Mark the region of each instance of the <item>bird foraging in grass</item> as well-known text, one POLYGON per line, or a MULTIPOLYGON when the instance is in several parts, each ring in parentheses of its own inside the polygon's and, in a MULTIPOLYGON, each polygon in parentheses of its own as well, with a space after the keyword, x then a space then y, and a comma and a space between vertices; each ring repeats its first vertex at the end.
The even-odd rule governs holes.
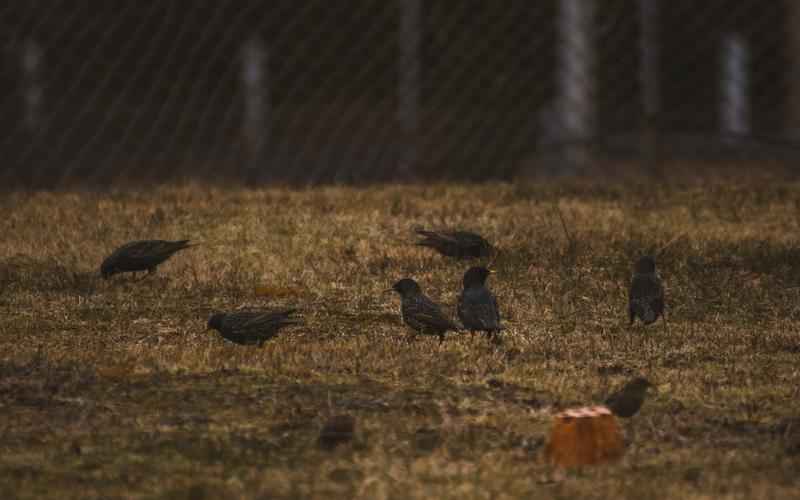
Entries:
POLYGON ((211 316, 207 324, 208 328, 217 330, 224 339, 242 345, 256 345, 261 346, 268 340, 276 336, 279 330, 287 326, 301 324, 301 320, 291 317, 297 309, 286 309, 288 310, 274 311, 238 312, 230 313, 218 313, 211 316))
POLYGON ((484 267, 472 267, 465 272, 463 279, 463 289, 459 297, 457 308, 458 316, 465 328, 473 333, 477 331, 486 331, 490 339, 497 332, 503 329, 500 323, 500 314, 496 298, 486 286, 486 281, 492 271, 484 267))
POLYGON ((424 237, 424 238, 416 243, 416 245, 436 249, 441 255, 452 257, 459 259, 466 259, 487 257, 491 257, 494 252, 494 248, 488 241, 478 234, 466 231, 432 231, 421 229, 415 229, 416 233, 424 237))
POLYGON ((424 295, 418 284, 413 279, 405 278, 395 283, 391 289, 386 290, 387 292, 396 291, 401 297, 401 314, 403 322, 411 329, 419 334, 438 335, 441 343, 447 331, 458 331, 459 327, 444 315, 438 305, 424 295))
POLYGON ((659 317, 663 317, 665 304, 664 299, 664 290, 660 279, 657 275, 655 261, 652 256, 643 256, 636 262, 629 292, 629 317, 631 326, 637 317, 646 325, 654 323, 659 317))
POLYGON ((115 274, 129 272, 147 271, 152 274, 159 265, 168 259, 177 252, 193 246, 189 244, 189 240, 170 241, 164 240, 142 240, 127 243, 118 248, 102 262, 100 269, 101 276, 106 280, 115 274))
POLYGON ((637 414, 644 402, 648 388, 653 387, 653 384, 645 378, 641 377, 637 377, 627 383, 620 389, 612 394, 606 399, 605 403, 615 416, 622 418, 629 418, 637 414))

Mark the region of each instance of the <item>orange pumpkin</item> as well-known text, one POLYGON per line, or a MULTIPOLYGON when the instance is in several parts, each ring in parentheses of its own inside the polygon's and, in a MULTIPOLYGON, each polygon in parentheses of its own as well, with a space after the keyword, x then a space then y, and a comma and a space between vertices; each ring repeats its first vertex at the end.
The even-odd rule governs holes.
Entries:
POLYGON ((570 409, 555 415, 553 428, 545 452, 549 461, 555 465, 565 468, 606 463, 621 458, 624 452, 624 444, 620 427, 616 418, 606 406, 594 406, 570 409))

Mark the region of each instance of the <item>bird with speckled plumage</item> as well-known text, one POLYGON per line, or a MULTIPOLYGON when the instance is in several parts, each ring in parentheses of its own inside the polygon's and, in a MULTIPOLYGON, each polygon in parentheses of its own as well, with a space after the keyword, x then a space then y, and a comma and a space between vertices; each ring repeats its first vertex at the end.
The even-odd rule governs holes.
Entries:
POLYGON ((648 389, 654 385, 644 377, 637 377, 627 383, 620 389, 612 394, 606 399, 605 403, 615 416, 622 418, 630 418, 636 414, 641 408, 644 402, 648 389))
POLYGON ((105 280, 118 273, 146 271, 153 274, 157 267, 178 252, 195 245, 188 244, 190 240, 169 241, 165 240, 140 240, 127 243, 118 248, 101 263, 100 270, 101 275, 105 280))
POLYGON ((662 283, 656 272, 655 260, 650 256, 645 256, 636 261, 629 291, 629 319, 631 326, 637 318, 645 325, 653 324, 659 317, 663 317, 665 305, 664 290, 662 283))
POLYGON ((416 233, 424 237, 424 238, 416 243, 417 246, 429 247, 435 250, 442 255, 459 259, 469 259, 487 257, 491 257, 495 251, 494 247, 484 238, 480 235, 469 231, 433 231, 421 229, 416 229, 416 233))
POLYGON ((497 332, 503 329, 500 320, 500 313, 496 298, 486 285, 486 281, 492 272, 484 267, 472 267, 465 272, 463 279, 463 289, 459 297, 457 307, 458 317, 466 329, 472 332, 479 331, 486 332, 490 338, 497 332))
POLYGON ((401 314, 403 322, 416 333, 426 335, 439 335, 440 343, 444 340, 446 331, 459 331, 459 326, 445 316, 440 307, 430 299, 424 295, 417 282, 409 278, 404 278, 395 283, 391 289, 387 290, 397 292, 401 298, 401 314))
POLYGON ((240 345, 256 345, 261 346, 267 341, 275 337, 280 330, 287 326, 301 324, 301 320, 291 317, 297 309, 287 309, 276 311, 256 311, 248 312, 244 311, 229 313, 217 313, 211 316, 207 324, 208 328, 217 330, 224 339, 240 345))

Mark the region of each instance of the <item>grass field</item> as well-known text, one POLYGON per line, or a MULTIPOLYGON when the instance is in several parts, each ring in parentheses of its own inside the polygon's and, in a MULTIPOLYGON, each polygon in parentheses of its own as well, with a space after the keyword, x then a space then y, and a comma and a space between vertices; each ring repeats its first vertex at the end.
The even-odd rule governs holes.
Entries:
POLYGON ((191 185, 99 194, 88 191, 0 195, 0 395, 0 498, 458 498, 800 498, 800 405, 798 399, 800 336, 800 183, 785 179, 736 177, 732 179, 610 186, 578 183, 244 190, 191 185), (428 294, 452 312, 466 266, 412 245, 414 226, 467 228, 479 231, 501 248, 490 285, 497 295, 507 328, 502 345, 451 333, 441 346, 433 337, 407 342, 396 295, 381 292, 402 276, 416 277, 428 294), (611 389, 641 373, 657 384, 641 413, 623 425, 632 442, 624 459, 613 465, 558 474, 540 458, 555 410, 600 401, 611 389), (211 312, 245 307, 302 307, 305 326, 288 329, 261 349, 227 344, 205 325, 211 312), (101 280, 97 269, 104 256, 124 241, 145 238, 191 238, 203 244, 178 255, 148 278, 101 280), (668 296, 668 331, 659 323, 647 328, 627 326, 626 293, 634 258, 655 251, 668 296), (317 445, 318 432, 329 415, 348 414, 356 418, 355 440, 329 451, 317 445))

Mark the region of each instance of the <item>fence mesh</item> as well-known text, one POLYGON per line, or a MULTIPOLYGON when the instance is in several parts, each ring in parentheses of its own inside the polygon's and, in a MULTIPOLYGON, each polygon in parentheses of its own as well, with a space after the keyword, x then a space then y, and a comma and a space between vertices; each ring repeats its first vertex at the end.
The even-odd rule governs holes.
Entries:
POLYGON ((54 184, 187 177, 239 179, 256 182, 359 182, 436 177, 476 180, 579 170, 590 173, 603 161, 680 158, 794 157, 793 140, 800 116, 800 3, 751 0, 560 0, 487 2, 478 0, 205 1, 151 0, 118 3, 98 1, 12 0, 0 8, 0 95, 2 174, 4 181, 54 184))

